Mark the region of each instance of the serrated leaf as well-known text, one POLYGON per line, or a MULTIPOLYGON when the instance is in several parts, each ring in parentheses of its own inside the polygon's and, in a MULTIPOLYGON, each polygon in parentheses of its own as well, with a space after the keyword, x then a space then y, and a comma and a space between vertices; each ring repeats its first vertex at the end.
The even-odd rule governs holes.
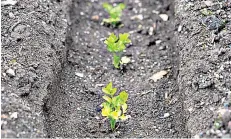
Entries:
POLYGON ((120 39, 116 44, 117 48, 116 46, 116 52, 120 52, 124 50, 126 48, 124 44, 120 39))
POLYGON ((114 97, 112 99, 112 103, 114 107, 120 107, 120 100, 119 96, 114 97))
POLYGON ((111 110, 110 106, 105 104, 103 107, 102 112, 102 116, 109 116, 111 112, 111 110))
POLYGON ((110 115, 113 119, 117 120, 118 119, 120 115, 118 114, 122 113, 118 111, 114 111, 110 113, 110 115))
POLYGON ((113 6, 105 2, 104 4, 103 2, 103 6, 106 11, 109 12, 113 9, 113 6))
POLYGON ((113 88, 111 91, 111 95, 113 96, 117 91, 117 88, 113 88))
POLYGON ((111 94, 112 86, 112 82, 110 82, 107 86, 102 89, 102 91, 106 94, 112 95, 111 94))
POLYGON ((112 83, 111 81, 107 86, 102 89, 102 90, 104 93, 109 95, 112 96, 117 92, 117 88, 113 88, 112 83))
POLYGON ((109 37, 107 39, 108 43, 114 43, 118 40, 117 36, 113 33, 111 33, 109 37))
POLYGON ((117 46, 116 43, 107 43, 107 47, 108 45, 107 50, 110 52, 115 52, 117 46))
POLYGON ((109 97, 105 95, 104 94, 103 99, 104 99, 108 102, 111 103, 112 99, 109 97))
POLYGON ((128 33, 122 33, 124 34, 119 34, 119 40, 123 42, 125 44, 132 42, 131 41, 129 38, 130 34, 128 33))
POLYGON ((119 97, 121 100, 121 104, 127 103, 126 102, 128 98, 128 93, 126 91, 122 91, 119 95, 119 97))

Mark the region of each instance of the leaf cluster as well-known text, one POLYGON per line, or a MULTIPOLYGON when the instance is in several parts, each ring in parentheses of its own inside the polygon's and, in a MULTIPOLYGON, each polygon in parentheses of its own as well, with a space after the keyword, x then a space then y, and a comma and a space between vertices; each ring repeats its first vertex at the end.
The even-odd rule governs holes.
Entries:
POLYGON ((115 128, 116 121, 120 119, 121 120, 125 120, 129 118, 125 114, 127 111, 127 106, 126 102, 128 98, 128 93, 125 91, 120 92, 119 95, 115 96, 114 96, 117 91, 117 88, 113 88, 112 83, 111 81, 107 86, 102 89, 102 91, 106 94, 103 97, 104 100, 105 98, 105 102, 103 103, 102 104, 103 107, 102 112, 102 116, 103 116, 107 117, 110 121, 111 129, 114 130, 115 128))
POLYGON ((119 68, 120 59, 121 59, 120 55, 117 54, 121 52, 126 49, 126 44, 130 43, 132 41, 129 38, 129 33, 118 34, 120 35, 119 36, 118 38, 113 32, 105 41, 104 43, 107 45, 107 50, 112 53, 113 53, 113 63, 115 68, 119 68))
POLYGON ((109 23, 115 25, 122 20, 119 18, 121 17, 122 13, 122 11, 125 7, 125 4, 121 3, 114 7, 111 5, 107 3, 103 3, 103 6, 105 10, 109 13, 110 17, 109 19, 104 19, 104 22, 109 23))

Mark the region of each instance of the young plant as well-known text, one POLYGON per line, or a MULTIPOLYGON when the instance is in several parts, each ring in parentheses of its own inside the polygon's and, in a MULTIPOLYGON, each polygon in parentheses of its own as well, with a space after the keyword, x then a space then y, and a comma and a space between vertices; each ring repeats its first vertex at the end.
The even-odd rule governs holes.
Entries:
POLYGON ((103 6, 105 10, 109 13, 110 17, 109 19, 105 19, 102 21, 113 25, 114 25, 114 26, 121 21, 120 17, 122 16, 122 11, 125 7, 125 4, 121 3, 114 7, 111 5, 107 3, 103 3, 103 6))
POLYGON ((104 100, 105 98, 105 102, 103 103, 102 104, 102 116, 104 116, 108 118, 110 122, 110 124, 111 128, 114 132, 116 123, 119 120, 125 120, 129 118, 129 115, 124 116, 127 111, 127 106, 126 102, 128 98, 128 93, 125 91, 120 92, 119 95, 115 96, 114 96, 117 91, 117 88, 113 88, 112 83, 111 81, 107 86, 102 89, 102 90, 105 94, 103 97, 104 100))
POLYGON ((117 37, 113 32, 104 42, 107 46, 107 50, 113 54, 113 64, 115 68, 119 68, 121 58, 123 50, 125 50, 126 46, 124 46, 132 41, 129 38, 129 33, 127 33, 119 34, 119 38, 117 38, 117 37))

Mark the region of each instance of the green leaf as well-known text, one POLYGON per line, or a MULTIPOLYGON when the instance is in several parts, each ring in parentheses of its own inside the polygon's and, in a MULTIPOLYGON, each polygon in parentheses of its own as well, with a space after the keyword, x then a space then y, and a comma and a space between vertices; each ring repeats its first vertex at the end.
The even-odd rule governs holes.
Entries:
POLYGON ((103 99, 104 99, 108 102, 111 103, 112 99, 109 97, 105 95, 104 94, 103 99))
POLYGON ((111 81, 107 86, 102 89, 102 91, 106 94, 107 94, 111 95, 112 83, 111 81))
POLYGON ((115 52, 117 45, 116 43, 108 43, 107 46, 108 46, 107 49, 109 52, 115 52))
POLYGON ((107 44, 107 45, 111 43, 115 43, 118 39, 116 35, 113 33, 111 33, 109 37, 105 40, 105 44, 107 44))
POLYGON ((102 112, 102 116, 104 116, 108 117, 110 114, 112 110, 111 109, 110 105, 108 103, 104 103, 103 106, 102 112))
POLYGON ((102 89, 102 90, 104 93, 109 95, 112 96, 117 92, 117 88, 113 88, 112 86, 112 82, 110 82, 107 86, 102 89))
POLYGON ((118 105, 120 109, 120 100, 119 96, 117 96, 112 98, 112 103, 114 107, 118 107, 118 105))
POLYGON ((121 104, 127 103, 126 102, 128 98, 128 93, 126 91, 122 91, 119 95, 119 97, 121 100, 121 104))
POLYGON ((130 34, 128 33, 122 33, 124 34, 119 34, 119 40, 123 42, 125 44, 132 42, 131 41, 129 38, 130 34))
POLYGON ((118 56, 115 54, 113 54, 113 64, 115 68, 119 68, 120 60, 120 56, 118 56))
POLYGON ((127 104, 125 103, 121 106, 122 108, 123 114, 126 113, 127 109, 127 104))
POLYGON ((109 12, 113 9, 113 6, 105 2, 104 4, 103 2, 103 6, 106 11, 109 12))
POLYGON ((124 44, 120 39, 116 44, 117 45, 116 50, 116 52, 120 52, 124 50, 126 48, 124 44))
POLYGON ((117 88, 113 88, 111 91, 111 95, 114 96, 114 95, 117 91, 117 88))
POLYGON ((114 111, 110 113, 110 117, 114 119, 118 120, 120 115, 121 115, 121 111, 120 110, 118 111, 114 111))
POLYGON ((117 6, 120 7, 121 10, 125 9, 126 5, 122 3, 121 3, 117 6))

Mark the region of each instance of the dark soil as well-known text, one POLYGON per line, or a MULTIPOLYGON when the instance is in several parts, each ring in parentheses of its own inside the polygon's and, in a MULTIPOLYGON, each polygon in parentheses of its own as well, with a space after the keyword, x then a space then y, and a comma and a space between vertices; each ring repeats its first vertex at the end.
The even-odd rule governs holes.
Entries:
POLYGON ((174 8, 173 1, 161 0, 155 1, 147 0, 142 1, 125 1, 127 8, 124 10, 122 19, 124 27, 115 29, 99 25, 103 18, 107 18, 107 15, 102 6, 103 1, 98 2, 82 1, 74 1, 70 11, 71 24, 67 38, 68 47, 67 54, 67 62, 60 76, 60 82, 55 85, 57 89, 50 93, 50 98, 46 104, 47 110, 47 129, 49 137, 144 137, 187 137, 188 135, 185 125, 186 120, 183 108, 183 99, 179 93, 176 79, 178 70, 179 56, 175 43, 174 34, 175 27, 174 24, 174 8), (100 117, 101 113, 96 111, 97 107, 103 102, 102 96, 103 94, 101 90, 109 81, 113 81, 114 86, 129 93, 128 107, 128 113, 133 118, 123 123, 119 123, 119 129, 114 133, 111 131, 107 121, 103 121, 103 117, 100 117), (107 36, 112 32, 119 33, 132 32, 130 37, 133 43, 128 46, 124 55, 131 57, 132 63, 125 66, 123 70, 118 70, 113 68, 111 55, 107 50, 103 42, 107 36), (152 75, 161 70, 170 70, 167 76, 155 83, 149 79, 152 75), (153 9, 169 15, 169 21, 165 22, 158 15, 153 13, 153 9), (143 14, 144 20, 135 20, 133 21, 129 18, 139 14, 143 14), (156 27, 153 35, 149 35, 148 31, 155 23, 156 27), (96 15, 100 16, 98 21, 94 21, 90 18, 96 15), (154 44, 158 40, 162 40, 161 44, 154 44), (163 118, 165 113, 167 113, 171 116, 163 118), (143 29, 138 29, 138 25, 142 25, 143 29), (78 73, 84 74, 79 78, 78 73))
POLYGON ((61 67, 65 51, 65 36, 67 25, 67 20, 65 16, 65 10, 68 5, 68 0, 64 2, 32 0, 22 0, 18 1, 17 0, 15 5, 1 5, 2 10, 1 11, 1 61, 1 138, 17 138, 15 137, 25 138, 46 137, 46 131, 44 125, 45 118, 43 115, 43 100, 48 93, 50 84, 58 77, 58 72, 62 69, 61 67))
POLYGON ((18 0, 15 4, 1 5, 2 22, 1 31, 2 50, 1 57, 1 137, 5 138, 66 137, 174 137, 191 137, 199 133, 199 137, 221 137, 221 133, 227 134, 223 137, 230 137, 231 125, 230 117, 231 113, 231 26, 230 22, 231 16, 231 0, 222 1, 212 0, 203 1, 197 0, 175 0, 111 0, 106 2, 113 3, 124 2, 127 7, 123 12, 122 21, 123 27, 115 28, 101 24, 102 20, 109 17, 101 4, 107 0, 48 0, 44 1, 36 0, 18 0), (102 88, 111 81, 119 91, 126 90, 129 94, 127 114, 131 116, 129 120, 117 123, 117 131, 111 132, 109 123, 101 114, 99 105, 104 102, 102 88), (130 33, 132 42, 127 47, 123 55, 131 58, 131 62, 120 69, 114 69, 112 62, 112 56, 107 50, 104 41, 112 33, 130 33), (168 71, 167 75, 155 82, 149 78, 154 74, 163 70, 168 71), (212 15, 203 15, 200 11, 205 8, 212 11, 212 15), (221 121, 217 120, 217 110, 227 113, 222 116, 221 121), (168 14, 168 21, 163 21, 159 14, 168 14), (223 122, 219 128, 213 126, 218 122, 223 122), (138 15, 139 19, 130 19, 138 15), (225 25, 220 25, 223 21, 227 21, 225 25))
MULTIPOLYGON (((212 121, 217 117, 217 111, 223 110, 223 105, 228 103, 229 107, 224 109, 230 113, 231 96, 230 94, 231 84, 231 32, 230 34, 231 27, 231 1, 222 1, 210 0, 208 4, 204 1, 196 0, 192 2, 183 1, 185 2, 176 1, 176 22, 180 24, 176 25, 181 27, 182 29, 178 31, 177 35, 178 37, 177 42, 180 52, 180 69, 178 81, 180 92, 185 93, 185 111, 189 111, 189 118, 186 124, 192 135, 198 134, 202 131, 211 127, 213 127, 212 121), (202 8, 210 11, 213 15, 203 15, 201 12, 202 8), (211 19, 205 27, 201 23, 206 22, 206 19, 211 19), (220 22, 227 22, 223 28, 220 22)), ((225 131, 230 135, 231 125, 231 121, 226 119, 225 125, 230 123, 230 127, 219 128, 219 130, 215 129, 210 130, 214 130, 215 134, 225 131)), ((209 138, 215 135, 207 134, 209 138)))

